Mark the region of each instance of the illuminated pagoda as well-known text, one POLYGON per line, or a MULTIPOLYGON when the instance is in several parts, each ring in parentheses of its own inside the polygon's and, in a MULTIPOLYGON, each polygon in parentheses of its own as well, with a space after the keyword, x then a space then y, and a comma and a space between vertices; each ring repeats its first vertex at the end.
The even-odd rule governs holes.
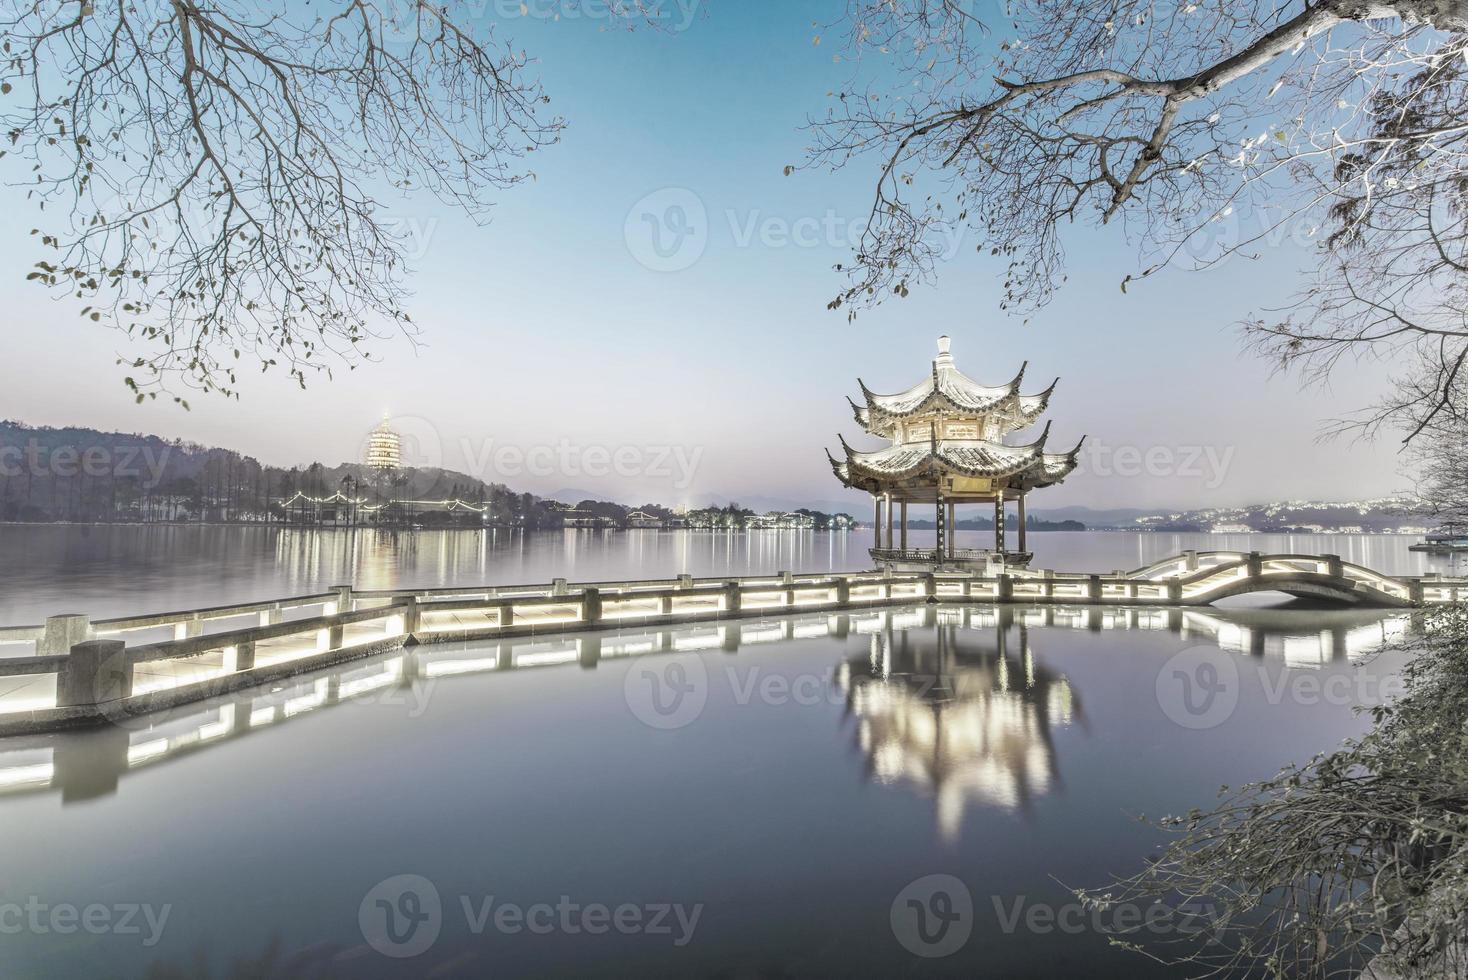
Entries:
POLYGON ((364 465, 378 472, 396 470, 401 467, 401 439, 398 433, 390 427, 388 417, 384 416, 383 420, 369 435, 364 454, 364 465))
POLYGON ((1032 441, 1012 445, 1007 438, 1035 425, 1045 412, 1057 382, 1038 394, 1026 395, 1020 392, 1025 367, 1007 384, 995 387, 982 385, 961 373, 954 365, 948 336, 942 336, 930 376, 905 391, 889 395, 875 394, 858 379, 866 404, 851 403, 857 421, 869 435, 888 440, 890 445, 870 452, 854 450, 841 438, 844 460, 828 456, 835 474, 845 485, 873 495, 875 544, 870 553, 879 566, 892 569, 971 568, 997 562, 1018 566, 1027 565, 1026 501, 1029 491, 1058 484, 1075 469, 1083 440, 1067 453, 1046 453, 1049 425, 1032 441), (993 550, 956 549, 953 531, 957 505, 980 503, 993 507, 995 538, 993 550), (936 519, 936 548, 908 548, 908 504, 933 507, 936 519), (1005 502, 1017 501, 1019 517, 1018 550, 1007 550, 1005 502))

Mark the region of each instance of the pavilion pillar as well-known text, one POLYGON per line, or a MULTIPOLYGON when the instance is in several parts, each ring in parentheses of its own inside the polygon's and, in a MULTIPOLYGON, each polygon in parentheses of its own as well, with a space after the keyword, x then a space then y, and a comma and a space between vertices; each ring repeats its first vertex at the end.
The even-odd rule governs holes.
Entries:
POLYGON ((1026 494, 1021 493, 1018 498, 1018 550, 1022 553, 1027 553, 1027 531, 1026 494))
POLYGON ((880 549, 882 544, 881 535, 882 505, 882 498, 878 495, 873 493, 874 516, 873 523, 875 539, 873 548, 880 549))
POLYGON ((905 551, 908 546, 908 502, 904 499, 900 505, 901 510, 900 519, 900 548, 905 551))
POLYGON ((995 551, 1003 555, 1006 549, 1005 511, 1004 498, 1002 492, 996 495, 994 517, 995 539, 995 551))
POLYGON ((947 544, 948 548, 947 553, 948 557, 953 558, 955 550, 956 526, 955 516, 956 510, 956 502, 952 500, 948 501, 947 518, 947 525, 949 529, 947 544))
POLYGON ((890 550, 893 546, 893 524, 894 518, 891 494, 889 490, 884 496, 884 505, 886 512, 886 547, 890 550))
POLYGON ((935 558, 941 561, 945 553, 946 533, 945 510, 945 502, 940 491, 936 498, 936 527, 935 558))

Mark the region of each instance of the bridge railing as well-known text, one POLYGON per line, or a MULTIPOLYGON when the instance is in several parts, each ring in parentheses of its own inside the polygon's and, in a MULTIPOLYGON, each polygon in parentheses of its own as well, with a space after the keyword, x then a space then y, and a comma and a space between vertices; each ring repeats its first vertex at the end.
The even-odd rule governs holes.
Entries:
MULTIPOLYGON (((543 586, 355 591, 345 585, 326 593, 261 602, 96 621, 77 615, 55 616, 42 626, 11 628, 3 634, 7 641, 31 645, 34 655, 0 657, 0 731, 51 727, 204 699, 229 691, 402 645, 410 635, 422 643, 679 621, 684 622, 785 613, 805 609, 852 609, 938 597, 934 575, 869 573, 800 575, 782 574, 720 580, 683 578, 651 582, 626 581, 570 586, 561 579, 543 586), (146 631, 172 628, 173 638, 149 638, 146 631), (285 613, 303 610, 317 614, 285 619, 285 613), (258 622, 240 626, 243 617, 258 617, 258 622)), ((954 595, 997 596, 997 587, 976 590, 967 581, 952 590, 954 595)))
POLYGON ((1154 564, 1138 573, 1089 574, 1019 569, 995 576, 955 573, 779 574, 726 579, 683 577, 672 579, 573 584, 559 579, 543 585, 360 591, 342 585, 324 593, 268 601, 90 622, 84 615, 54 616, 43 625, 0 630, 0 641, 31 645, 31 655, 0 658, 0 733, 16 727, 57 725, 95 718, 112 710, 146 710, 202 698, 405 644, 409 638, 425 643, 494 638, 859 608, 916 601, 1026 603, 1044 606, 1195 606, 1249 586, 1311 584, 1360 593, 1377 604, 1423 604, 1468 598, 1468 580, 1396 580, 1330 556, 1217 553, 1154 564), (1162 579, 1150 577, 1169 564, 1197 569, 1162 579), (172 630, 172 637, 149 637, 149 630, 172 630))

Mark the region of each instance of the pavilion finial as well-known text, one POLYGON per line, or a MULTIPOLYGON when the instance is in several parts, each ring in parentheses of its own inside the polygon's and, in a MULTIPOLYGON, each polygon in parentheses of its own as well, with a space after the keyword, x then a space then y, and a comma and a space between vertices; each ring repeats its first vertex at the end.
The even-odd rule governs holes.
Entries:
POLYGON ((935 371, 938 365, 952 365, 951 340, 947 335, 941 335, 937 341, 937 348, 938 352, 934 363, 935 371))
POLYGON ((937 347, 939 355, 950 355, 951 341, 947 335, 941 335, 937 340, 937 347))

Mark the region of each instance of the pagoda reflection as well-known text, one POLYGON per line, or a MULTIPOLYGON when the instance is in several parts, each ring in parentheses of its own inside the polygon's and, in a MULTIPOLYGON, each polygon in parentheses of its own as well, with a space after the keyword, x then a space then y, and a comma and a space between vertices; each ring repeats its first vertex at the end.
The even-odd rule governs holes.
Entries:
POLYGON ((938 829, 944 840, 957 840, 968 808, 976 805, 1025 814, 1033 801, 1061 784, 1053 738, 1055 730, 1076 723, 1081 717, 1080 703, 1068 680, 1036 663, 1024 625, 1011 632, 1005 618, 991 630, 966 629, 942 623, 932 630, 884 631, 871 637, 869 655, 851 659, 837 677, 845 692, 858 743, 867 760, 869 777, 883 784, 908 787, 934 799, 938 829))

